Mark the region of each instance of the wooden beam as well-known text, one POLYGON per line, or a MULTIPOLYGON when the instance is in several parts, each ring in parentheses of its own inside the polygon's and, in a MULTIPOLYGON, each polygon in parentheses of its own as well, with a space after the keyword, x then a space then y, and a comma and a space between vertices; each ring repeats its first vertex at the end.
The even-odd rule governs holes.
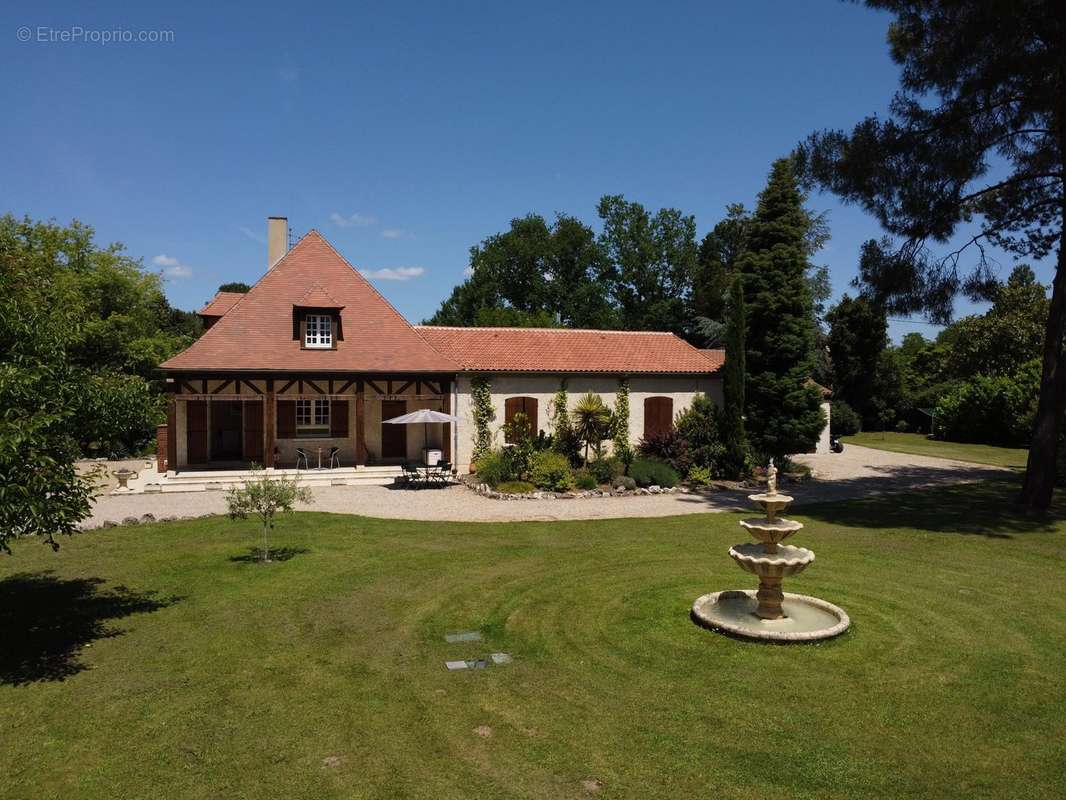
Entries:
POLYGON ((294 379, 284 384, 280 390, 278 390, 277 394, 285 394, 293 385, 298 382, 294 379))
POLYGON ((386 394, 375 382, 371 380, 367 380, 366 385, 379 395, 386 394))
MULTIPOLYGON (((319 387, 313 380, 307 380, 302 382, 319 394, 325 394, 322 388, 319 387)), ((301 392, 302 394, 302 387, 301 392)))
POLYGON ((188 394, 199 394, 200 392, 188 383, 184 381, 180 381, 180 386, 188 390, 188 394))
POLYGON ((176 406, 176 399, 172 396, 168 398, 167 419, 167 470, 177 470, 177 442, 178 438, 176 406))
POLYGON ((427 380, 424 382, 426 387, 434 394, 442 394, 441 390, 440 385, 427 380))
POLYGON ((212 394, 218 394, 222 392, 228 386, 234 381, 224 380, 214 391, 213 389, 212 394))
POLYGON ((343 395, 352 387, 355 382, 354 380, 349 380, 343 384, 335 394, 343 395))
POLYGON ((276 439, 276 396, 274 391, 273 380, 267 380, 267 390, 264 401, 264 465, 268 468, 274 468, 274 451, 276 439))
POLYGON ((404 394, 412 385, 413 381, 409 381, 404 383, 396 390, 395 394, 404 394))
MULTIPOLYGON (((443 423, 442 430, 443 439, 442 444, 442 454, 445 461, 452 462, 452 422, 443 423)), ((444 393, 442 404, 442 412, 446 414, 451 414, 451 391, 444 393)), ((443 388, 444 382, 441 383, 443 388)))
POLYGON ((356 412, 356 465, 365 465, 367 462, 367 456, 365 436, 365 410, 364 393, 361 385, 357 391, 355 404, 356 412))
POLYGON ((245 380, 244 383, 254 394, 262 396, 263 392, 256 386, 253 381, 245 380))

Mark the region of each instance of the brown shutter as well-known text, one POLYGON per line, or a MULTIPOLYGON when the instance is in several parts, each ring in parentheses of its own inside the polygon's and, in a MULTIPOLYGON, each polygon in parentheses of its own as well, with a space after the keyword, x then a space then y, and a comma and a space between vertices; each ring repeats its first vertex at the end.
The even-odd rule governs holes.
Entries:
POLYGON ((660 396, 646 398, 644 402, 644 439, 664 435, 673 429, 673 398, 660 396))
POLYGON ((516 414, 522 411, 522 398, 513 397, 505 399, 505 434, 507 443, 514 443, 514 439, 510 427, 516 414))
POLYGON ((277 403, 277 439, 290 439, 295 438, 296 430, 296 401, 292 400, 279 400, 277 403))
POLYGON ((347 438, 349 434, 349 413, 347 400, 332 400, 330 406, 330 436, 333 438, 347 438))
POLYGON ((538 400, 535 398, 523 398, 524 402, 524 412, 528 418, 529 422, 529 426, 530 436, 535 437, 539 431, 538 422, 538 400))
POLYGON ((338 322, 336 316, 331 316, 331 348, 335 350, 337 349, 338 335, 338 322))
POLYGON ((306 320, 305 316, 301 314, 299 325, 299 340, 301 349, 306 348, 306 320))
MULTIPOLYGON (((538 400, 530 397, 513 397, 505 399, 505 424, 510 427, 516 414, 521 413, 527 417, 527 431, 529 436, 536 436, 538 431, 538 400)), ((514 444, 514 435, 508 434, 507 441, 514 444)))

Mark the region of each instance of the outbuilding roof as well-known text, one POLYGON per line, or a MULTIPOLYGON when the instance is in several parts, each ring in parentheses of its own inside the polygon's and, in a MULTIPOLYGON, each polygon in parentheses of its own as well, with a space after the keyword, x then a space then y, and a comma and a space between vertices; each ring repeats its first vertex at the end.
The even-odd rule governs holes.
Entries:
POLYGON ((227 292, 219 291, 204 307, 197 312, 198 316, 209 317, 220 317, 228 313, 237 302, 244 297, 244 293, 236 292, 227 292))
POLYGON ((436 348, 460 364, 465 371, 508 372, 603 373, 622 374, 652 373, 657 374, 704 374, 716 372, 724 362, 724 350, 699 350, 672 333, 534 328, 483 328, 416 326, 416 330, 436 348))

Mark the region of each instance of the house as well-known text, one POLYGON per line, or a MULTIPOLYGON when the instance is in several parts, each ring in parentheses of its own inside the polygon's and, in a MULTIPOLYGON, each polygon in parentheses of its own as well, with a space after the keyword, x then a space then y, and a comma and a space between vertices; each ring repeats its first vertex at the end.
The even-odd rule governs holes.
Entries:
POLYGON ((159 467, 168 473, 259 463, 271 468, 295 466, 298 447, 312 453, 312 467, 320 449, 338 448, 340 464, 348 469, 418 460, 425 445, 437 449, 463 473, 470 465, 474 446, 473 381, 485 378, 494 412, 492 434, 502 442, 501 428, 519 412, 526 414, 535 430, 551 431, 550 408, 555 394, 565 382, 572 405, 586 391, 596 392, 613 408, 621 380, 628 382, 631 442, 668 428, 699 392, 720 402, 723 352, 699 350, 670 333, 579 330, 432 327, 412 325, 315 230, 287 250, 288 220, 268 219, 268 270, 247 294, 220 293, 200 311, 206 331, 192 346, 162 364, 168 387, 168 423, 159 430, 159 467), (458 422, 424 427, 383 424, 387 420, 423 407, 456 415, 458 422))

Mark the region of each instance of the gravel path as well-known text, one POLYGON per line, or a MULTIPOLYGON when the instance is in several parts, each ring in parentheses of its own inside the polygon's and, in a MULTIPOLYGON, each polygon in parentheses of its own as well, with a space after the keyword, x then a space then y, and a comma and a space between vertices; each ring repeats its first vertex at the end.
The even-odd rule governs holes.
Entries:
MULTIPOLYGON (((315 502, 303 509, 374 517, 439 521, 542 521, 629 517, 652 517, 750 508, 744 493, 723 492, 556 500, 501 501, 485 498, 460 485, 436 490, 409 491, 388 487, 370 486, 362 487, 325 487, 313 489, 315 502)), ((815 472, 813 481, 786 489, 797 498, 796 504, 852 498, 880 492, 901 491, 926 486, 977 481, 1004 474, 1006 470, 996 467, 848 446, 842 454, 802 456, 815 472)), ((118 522, 127 517, 150 513, 157 517, 188 517, 226 513, 224 492, 207 492, 100 496, 85 527, 95 527, 107 520, 118 522)))

